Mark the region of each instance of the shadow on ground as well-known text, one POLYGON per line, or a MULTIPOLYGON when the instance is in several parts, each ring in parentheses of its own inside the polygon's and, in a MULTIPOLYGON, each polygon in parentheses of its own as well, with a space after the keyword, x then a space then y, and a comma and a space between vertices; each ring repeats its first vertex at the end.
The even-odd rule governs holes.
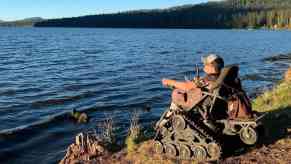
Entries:
MULTIPOLYGON (((260 135, 259 139, 259 143, 255 146, 246 146, 242 143, 238 143, 238 141, 240 141, 238 137, 233 137, 225 138, 226 141, 227 139, 227 143, 224 148, 224 154, 223 158, 226 159, 232 157, 240 156, 245 154, 255 149, 259 149, 262 147, 267 147, 274 144, 278 141, 282 139, 287 138, 291 136, 291 130, 287 130, 291 128, 291 106, 288 107, 272 111, 267 113, 266 114, 263 119, 261 120, 263 125, 263 129, 260 129, 259 133, 260 135)), ((265 114, 265 113, 259 113, 261 114, 265 114)))

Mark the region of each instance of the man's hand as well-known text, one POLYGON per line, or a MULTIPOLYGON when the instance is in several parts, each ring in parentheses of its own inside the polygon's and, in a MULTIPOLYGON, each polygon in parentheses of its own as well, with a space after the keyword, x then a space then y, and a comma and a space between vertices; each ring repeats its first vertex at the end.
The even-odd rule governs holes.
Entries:
POLYGON ((194 77, 193 80, 194 83, 196 83, 200 81, 202 79, 199 77, 194 77))
POLYGON ((162 79, 162 84, 167 87, 170 87, 172 82, 170 81, 172 80, 166 79, 162 79))
POLYGON ((205 85, 202 79, 200 78, 195 77, 193 80, 194 84, 199 88, 203 88, 205 85))

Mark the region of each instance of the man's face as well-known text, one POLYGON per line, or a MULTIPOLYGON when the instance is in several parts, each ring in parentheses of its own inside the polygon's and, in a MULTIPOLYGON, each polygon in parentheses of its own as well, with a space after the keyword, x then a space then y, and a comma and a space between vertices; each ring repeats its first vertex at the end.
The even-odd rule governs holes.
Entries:
POLYGON ((205 73, 209 75, 210 74, 218 74, 219 72, 215 67, 213 64, 205 64, 203 69, 205 73))

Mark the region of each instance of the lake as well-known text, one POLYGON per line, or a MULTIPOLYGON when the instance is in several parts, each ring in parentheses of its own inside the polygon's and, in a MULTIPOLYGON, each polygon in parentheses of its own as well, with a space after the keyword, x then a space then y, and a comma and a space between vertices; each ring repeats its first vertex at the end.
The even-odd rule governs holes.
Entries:
POLYGON ((291 43, 291 31, 241 30, 208 30, 174 29, 92 29, 66 28, 0 28, 0 150, 0 163, 55 163, 61 160, 65 153, 66 149, 74 140, 75 135, 81 132, 93 129, 108 116, 113 116, 115 125, 121 137, 126 135, 131 112, 137 110, 142 112, 140 121, 143 126, 147 127, 157 120, 168 105, 170 100, 170 90, 165 88, 161 84, 161 78, 165 77, 183 80, 185 76, 194 77, 194 67, 196 63, 201 66, 201 57, 209 53, 216 53, 224 57, 226 64, 240 64, 240 75, 247 93, 252 97, 269 88, 282 78, 282 74, 291 63, 291 43), (88 112, 91 119, 88 124, 77 124, 65 116, 74 109, 88 112), (147 113, 141 110, 149 106, 153 109, 147 113))

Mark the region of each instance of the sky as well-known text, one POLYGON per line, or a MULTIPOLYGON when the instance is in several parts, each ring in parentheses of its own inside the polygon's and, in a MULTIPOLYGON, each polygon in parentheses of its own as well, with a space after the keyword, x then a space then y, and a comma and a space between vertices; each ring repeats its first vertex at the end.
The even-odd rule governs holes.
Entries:
POLYGON ((9 21, 32 17, 53 18, 71 17, 78 16, 88 15, 92 14, 109 13, 123 11, 139 9, 148 9, 165 8, 179 5, 190 4, 195 4, 209 1, 207 0, 0 0, 0 20, 9 21))

